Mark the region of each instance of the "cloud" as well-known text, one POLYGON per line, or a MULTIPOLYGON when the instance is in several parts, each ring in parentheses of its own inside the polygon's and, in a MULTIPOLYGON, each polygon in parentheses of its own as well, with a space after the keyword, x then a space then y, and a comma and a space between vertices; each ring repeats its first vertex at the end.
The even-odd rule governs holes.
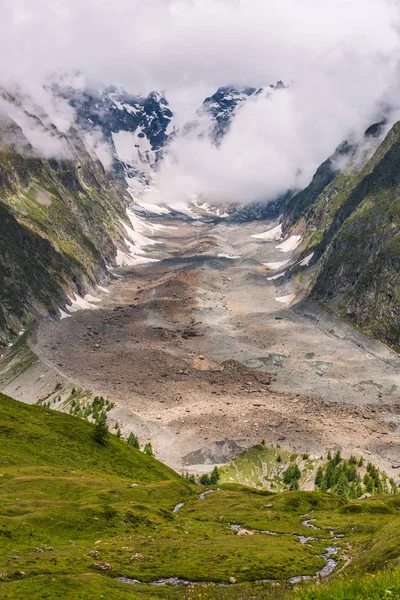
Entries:
MULTIPOLYGON (((245 104, 238 112, 229 134, 217 150, 208 140, 182 136, 176 139, 157 178, 164 195, 199 193, 221 201, 267 199, 289 187, 305 185, 315 169, 341 141, 353 133, 358 134, 376 117, 378 105, 388 87, 397 77, 399 46, 397 1, 387 0, 205 0, 61 0, 53 3, 49 0, 12 0, 0 5, 0 81, 6 86, 16 81, 39 101, 43 83, 51 73, 83 72, 90 82, 120 85, 133 93, 164 90, 175 112, 178 126, 189 119, 206 96, 212 94, 218 86, 229 84, 261 86, 283 80, 290 88, 245 104)), ((390 102, 398 102, 393 93, 390 102)), ((63 112, 55 107, 55 115, 63 112)))
POLYGON ((99 129, 95 128, 91 131, 86 131, 83 133, 83 137, 85 144, 96 156, 100 161, 106 171, 110 171, 113 165, 114 159, 111 147, 105 140, 102 133, 99 129))
MULTIPOLYGON (((23 136, 29 143, 36 153, 45 158, 53 158, 66 159, 71 158, 71 153, 66 141, 57 130, 48 129, 45 125, 45 119, 48 119, 47 115, 43 116, 44 122, 39 118, 37 110, 35 115, 27 111, 16 103, 9 102, 0 97, 0 115, 8 117, 21 129, 23 136)), ((25 146, 21 146, 22 140, 18 134, 13 136, 8 135, 5 141, 2 136, 2 141, 14 145, 19 152, 23 147, 23 152, 27 152, 29 148, 28 144, 25 146)))

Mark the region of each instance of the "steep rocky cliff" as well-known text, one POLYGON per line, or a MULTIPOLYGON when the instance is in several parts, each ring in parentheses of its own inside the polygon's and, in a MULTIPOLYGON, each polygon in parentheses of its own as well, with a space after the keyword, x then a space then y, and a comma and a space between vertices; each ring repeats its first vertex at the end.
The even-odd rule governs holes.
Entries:
POLYGON ((331 159, 320 168, 310 186, 291 200, 284 220, 285 226, 303 235, 306 243, 306 252, 314 251, 313 262, 317 265, 310 286, 311 295, 326 303, 345 318, 371 335, 387 343, 396 349, 400 348, 400 121, 385 134, 385 123, 379 123, 369 129, 358 145, 345 147, 345 158, 336 174, 331 167, 327 173, 326 168, 333 164, 331 159), (324 183, 324 171, 326 178, 326 186, 318 186, 318 179, 324 183))
POLYGON ((99 160, 87 149, 79 132, 71 126, 66 135, 53 126, 44 114, 32 114, 16 99, 4 93, 2 100, 0 120, 0 209, 1 217, 0 258, 0 343, 5 344, 16 330, 27 325, 37 315, 55 312, 61 301, 74 292, 83 295, 87 287, 103 280, 107 265, 113 264, 119 242, 123 243, 120 221, 124 218, 127 202, 121 190, 109 178, 99 160))

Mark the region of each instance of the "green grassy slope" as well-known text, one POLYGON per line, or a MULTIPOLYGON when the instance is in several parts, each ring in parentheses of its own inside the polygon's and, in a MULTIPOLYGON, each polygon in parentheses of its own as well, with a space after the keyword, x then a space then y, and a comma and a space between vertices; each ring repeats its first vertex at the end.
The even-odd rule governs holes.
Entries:
POLYGON ((297 465, 302 473, 299 482, 300 489, 313 490, 316 470, 322 461, 308 455, 296 454, 280 448, 259 444, 244 451, 234 458, 229 465, 220 469, 221 483, 236 483, 252 487, 278 492, 288 489, 283 480, 285 471, 292 465, 297 465))
POLYGON ((190 484, 170 469, 110 434, 103 446, 93 439, 94 424, 39 406, 24 405, 0 394, 0 599, 55 598, 74 600, 142 598, 257 598, 297 597, 287 579, 297 575, 312 575, 325 565, 322 555, 328 545, 337 547, 338 569, 350 554, 353 560, 348 569, 373 572, 380 568, 396 566, 399 560, 400 499, 394 495, 350 502, 330 494, 297 491, 277 494, 230 484, 199 500, 200 486, 190 484), (171 576, 195 582, 208 582, 206 587, 154 586, 150 583, 171 576), (238 535, 230 524, 252 531, 253 535, 238 535), (118 577, 140 580, 141 584, 122 583, 118 577), (308 518, 320 529, 311 529, 302 522, 308 518), (302 545, 297 536, 314 537, 302 545), (255 583, 269 578, 280 583, 255 583), (172 512, 177 503, 184 503, 178 512, 172 512), (330 531, 345 536, 334 539, 330 531))

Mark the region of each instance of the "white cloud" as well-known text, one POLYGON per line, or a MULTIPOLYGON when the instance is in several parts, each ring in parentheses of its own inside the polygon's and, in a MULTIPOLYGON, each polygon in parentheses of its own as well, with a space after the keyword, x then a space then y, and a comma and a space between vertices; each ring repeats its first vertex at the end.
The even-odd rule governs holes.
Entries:
POLYGON ((93 152, 100 161, 106 171, 110 170, 113 164, 114 159, 111 147, 104 139, 102 132, 98 128, 93 128, 92 131, 85 131, 83 134, 84 141, 87 148, 93 152))
MULTIPOLYGON (((20 127, 25 138, 38 154, 45 158, 51 158, 56 157, 62 159, 71 158, 71 154, 65 139, 57 132, 47 129, 41 120, 17 105, 0 98, 0 114, 5 115, 14 121, 20 127)), ((12 144, 16 141, 20 143, 19 139, 13 139, 11 138, 6 141, 12 144)))
MULTIPOLYGON (((192 193, 204 194, 213 200, 249 200, 270 198, 289 187, 305 185, 318 165, 353 131, 358 133, 369 124, 386 89, 397 75, 399 40, 397 31, 398 3, 390 0, 227 0, 62 0, 55 2, 48 0, 11 0, 0 5, 0 80, 6 86, 15 80, 44 105, 42 85, 49 74, 81 71, 92 81, 120 85, 133 92, 164 91, 177 111, 177 125, 188 119, 205 97, 224 84, 263 86, 281 79, 291 87, 276 93, 269 99, 260 97, 240 110, 229 134, 218 150, 206 141, 183 136, 176 140, 158 177, 162 192, 170 197, 192 193)), ((67 113, 55 107, 55 120, 59 114, 68 121, 67 113)))

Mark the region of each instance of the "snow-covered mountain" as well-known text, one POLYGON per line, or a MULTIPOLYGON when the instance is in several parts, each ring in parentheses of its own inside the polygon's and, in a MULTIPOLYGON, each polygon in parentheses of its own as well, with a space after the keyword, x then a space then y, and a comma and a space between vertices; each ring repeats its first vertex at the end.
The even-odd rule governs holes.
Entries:
POLYGON ((280 81, 275 85, 269 85, 263 88, 227 86, 218 88, 217 92, 204 100, 202 107, 198 111, 199 116, 207 115, 212 121, 211 133, 217 145, 227 132, 237 110, 246 102, 252 98, 264 93, 269 94, 273 90, 285 88, 284 83, 280 81))
POLYGON ((210 131, 216 143, 219 143, 228 130, 234 116, 235 112, 240 105, 248 100, 252 96, 257 93, 257 89, 249 87, 245 88, 240 88, 229 86, 227 87, 220 87, 215 94, 205 99, 202 106, 198 112, 199 117, 206 117, 211 123, 210 131))
POLYGON ((168 140, 169 135, 173 132, 173 115, 165 97, 156 92, 152 92, 146 97, 133 95, 119 88, 109 87, 100 90, 75 88, 71 86, 55 85, 54 92, 68 101, 75 111, 77 124, 80 129, 91 134, 95 132, 101 133, 105 141, 111 145, 115 159, 124 165, 141 170, 143 165, 154 166, 158 159, 160 150, 164 147, 168 140))
MULTIPOLYGON (((174 124, 174 109, 163 95, 157 92, 152 92, 147 96, 133 95, 120 88, 110 86, 99 89, 88 88, 81 85, 63 84, 59 82, 51 87, 54 92, 68 102, 75 112, 76 126, 84 135, 86 140, 106 167, 114 172, 114 176, 120 179, 138 210, 145 210, 158 213, 169 212, 170 208, 166 206, 143 204, 142 198, 152 185, 154 174, 160 166, 164 150, 168 151, 169 140, 182 136, 207 137, 212 144, 219 146, 239 110, 248 102, 262 94, 268 95, 284 87, 282 82, 260 88, 228 86, 221 87, 213 94, 205 99, 197 111, 196 118, 176 131, 174 124)), ((218 215, 222 212, 207 204, 207 197, 196 203, 194 198, 179 206, 183 211, 188 210, 189 214, 205 212, 198 205, 207 205, 206 213, 218 215)), ((230 205, 229 213, 235 208, 230 205)), ((263 212, 262 207, 258 212, 263 212)))

